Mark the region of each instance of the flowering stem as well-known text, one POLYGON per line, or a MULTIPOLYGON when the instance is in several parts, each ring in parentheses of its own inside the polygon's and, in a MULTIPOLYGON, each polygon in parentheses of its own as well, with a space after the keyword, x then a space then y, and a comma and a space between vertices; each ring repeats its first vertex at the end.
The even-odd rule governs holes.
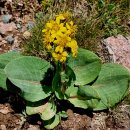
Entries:
POLYGON ((62 66, 61 71, 64 72, 66 68, 66 66, 65 61, 64 63, 63 61, 61 68, 62 66))
MULTIPOLYGON (((61 92, 64 94, 66 90, 67 86, 66 88, 66 82, 64 78, 61 78, 61 92)), ((64 61, 61 66, 62 68, 61 69, 61 73, 63 73, 64 75, 66 67, 66 65, 64 61)))

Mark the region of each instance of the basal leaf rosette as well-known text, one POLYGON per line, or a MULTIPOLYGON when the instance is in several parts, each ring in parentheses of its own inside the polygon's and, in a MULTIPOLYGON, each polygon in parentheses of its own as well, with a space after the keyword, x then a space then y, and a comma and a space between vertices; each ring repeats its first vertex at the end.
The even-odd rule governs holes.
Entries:
POLYGON ((66 95, 69 101, 76 107, 78 107, 86 109, 92 109, 93 111, 97 111, 111 108, 115 106, 128 94, 129 86, 128 79, 129 81, 129 75, 130 75, 127 69, 122 66, 118 64, 112 63, 106 63, 102 65, 100 73, 95 82, 91 85, 82 85, 79 87, 69 87, 66 91, 66 95))
POLYGON ((61 62, 61 63, 66 61, 69 54, 72 54, 73 57, 76 57, 78 48, 77 41, 75 39, 75 34, 77 30, 77 26, 75 25, 74 24, 70 16, 72 15, 68 12, 65 12, 65 13, 57 15, 54 20, 51 20, 47 22, 44 29, 42 30, 43 34, 43 44, 47 51, 50 52, 54 60, 57 61, 61 62))

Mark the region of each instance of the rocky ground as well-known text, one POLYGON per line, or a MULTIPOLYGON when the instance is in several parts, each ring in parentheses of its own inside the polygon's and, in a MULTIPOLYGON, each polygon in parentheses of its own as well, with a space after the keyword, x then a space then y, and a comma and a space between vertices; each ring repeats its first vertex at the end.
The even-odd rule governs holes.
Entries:
POLYGON ((32 1, 28 1, 29 3, 22 2, 18 2, 10 0, 1 0, 0 3, 0 53, 6 52, 10 50, 14 50, 19 49, 19 46, 23 39, 25 38, 25 39, 29 38, 31 34, 30 34, 29 30, 34 26, 34 13, 39 7, 38 1, 37 3, 36 0, 32 1), (35 1, 35 5, 34 3, 35 1))
MULTIPOLYGON (((34 13, 41 8, 39 4, 38 4, 37 0, 28 0, 29 4, 22 2, 17 2, 17 4, 15 0, 0 0, 0 53, 11 51, 20 50, 20 45, 24 39, 28 39, 31 35, 30 30, 35 24, 34 13)), ((130 122, 130 113, 129 108, 130 110, 129 104, 122 102, 116 109, 107 111, 94 113, 79 109, 74 109, 74 112, 70 106, 67 111, 68 115, 68 119, 61 122, 59 126, 54 129, 57 130, 129 130, 130 122)), ((35 116, 27 117, 23 114, 22 110, 24 109, 24 103, 20 97, 11 93, 6 92, 0 89, 0 130, 44 130, 43 124, 39 117, 35 116)), ((104 59, 112 62, 119 63, 123 65, 130 70, 130 37, 125 37, 121 35, 116 36, 118 37, 110 37, 101 41, 102 45, 102 51, 104 59)))

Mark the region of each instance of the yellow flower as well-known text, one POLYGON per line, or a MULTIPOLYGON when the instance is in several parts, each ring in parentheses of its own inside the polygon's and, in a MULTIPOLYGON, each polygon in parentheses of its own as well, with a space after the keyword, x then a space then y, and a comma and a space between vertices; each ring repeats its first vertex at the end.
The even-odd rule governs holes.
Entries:
POLYGON ((66 12, 65 12, 59 15, 63 15, 64 18, 68 20, 68 18, 69 20, 72 14, 68 11, 66 12))
POLYGON ((42 36, 44 36, 43 39, 43 43, 46 49, 50 50, 52 48, 50 44, 51 43, 53 43, 54 39, 55 38, 51 37, 51 35, 49 31, 47 32, 42 36))
POLYGON ((64 23, 59 23, 59 25, 56 21, 52 20, 51 21, 47 23, 45 29, 42 30, 43 33, 45 33, 49 31, 50 31, 51 34, 54 39, 58 34, 65 33, 67 30, 65 26, 64 28, 64 23))
POLYGON ((74 40, 75 32, 77 31, 77 27, 70 19, 71 14, 68 12, 66 12, 56 16, 55 20, 51 20, 47 22, 44 29, 42 30, 43 34, 43 43, 46 49, 50 51, 55 61, 64 62, 65 62, 68 56, 69 49, 68 51, 67 48, 70 48, 73 57, 76 57, 78 49, 78 46, 76 40, 74 40))
POLYGON ((42 31, 43 33, 47 32, 47 29, 43 29, 42 31))
POLYGON ((67 11, 68 12, 65 12, 56 16, 56 20, 58 24, 59 24, 61 20, 65 20, 70 18, 71 14, 71 13, 67 11))
POLYGON ((66 51, 65 51, 61 53, 57 53, 53 52, 52 55, 55 60, 56 61, 65 62, 67 58, 68 55, 66 51))
POLYGON ((76 40, 72 39, 71 42, 70 42, 67 44, 68 45, 66 46, 71 48, 72 56, 75 57, 76 57, 78 50, 78 46, 76 40))
POLYGON ((59 53, 57 52, 62 53, 64 48, 61 46, 57 46, 55 50, 55 52, 56 52, 59 53))
POLYGON ((49 43, 46 47, 48 50, 52 49, 52 47, 49 43))
POLYGON ((65 47, 67 43, 71 41, 71 37, 70 37, 67 35, 62 33, 56 36, 56 40, 54 40, 54 43, 60 46, 65 47))
POLYGON ((49 27, 52 31, 56 31, 55 32, 60 30, 61 31, 63 32, 67 30, 66 29, 64 26, 64 23, 58 23, 55 21, 50 21, 52 22, 48 23, 47 27, 49 27))
POLYGON ((56 17, 56 23, 59 24, 60 24, 60 21, 65 19, 63 15, 60 15, 56 17))
POLYGON ((73 36, 77 30, 77 26, 75 25, 74 25, 73 21, 68 22, 70 23, 66 23, 67 33, 68 35, 72 35, 73 36))

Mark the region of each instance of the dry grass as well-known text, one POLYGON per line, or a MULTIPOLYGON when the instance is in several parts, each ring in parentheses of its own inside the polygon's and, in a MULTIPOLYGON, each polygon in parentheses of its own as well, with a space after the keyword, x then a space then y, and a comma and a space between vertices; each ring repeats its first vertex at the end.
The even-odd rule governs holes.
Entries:
POLYGON ((24 46, 26 53, 31 54, 35 52, 36 53, 40 54, 45 53, 42 43, 42 35, 41 31, 44 26, 45 22, 49 19, 54 17, 57 14, 64 11, 69 10, 73 15, 73 19, 77 25, 78 27, 78 31, 76 36, 79 46, 95 52, 97 52, 100 44, 101 39, 111 36, 115 36, 118 34, 127 34, 127 28, 126 24, 129 17, 130 12, 129 7, 129 1, 127 0, 107 0, 103 2, 103 0, 96 1, 94 0, 48 0, 49 2, 47 3, 43 2, 44 0, 41 3, 42 7, 42 11, 38 13, 40 14, 36 19, 36 25, 32 31, 32 38, 26 42, 25 46, 24 46))

